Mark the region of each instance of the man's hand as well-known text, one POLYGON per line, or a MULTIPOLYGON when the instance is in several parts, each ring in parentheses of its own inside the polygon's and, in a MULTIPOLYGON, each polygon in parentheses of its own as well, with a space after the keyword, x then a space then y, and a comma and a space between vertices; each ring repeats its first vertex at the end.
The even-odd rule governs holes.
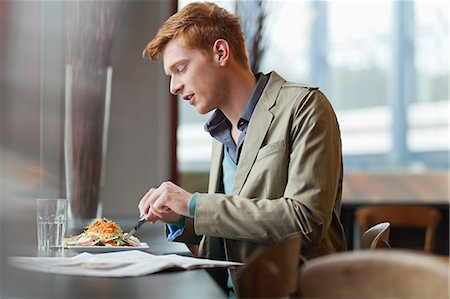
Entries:
POLYGON ((192 194, 171 182, 164 182, 157 188, 151 188, 140 201, 138 205, 138 208, 141 215, 145 213, 149 215, 145 221, 155 222, 156 220, 160 220, 166 223, 174 223, 179 219, 180 215, 185 216, 189 216, 189 204, 192 194))

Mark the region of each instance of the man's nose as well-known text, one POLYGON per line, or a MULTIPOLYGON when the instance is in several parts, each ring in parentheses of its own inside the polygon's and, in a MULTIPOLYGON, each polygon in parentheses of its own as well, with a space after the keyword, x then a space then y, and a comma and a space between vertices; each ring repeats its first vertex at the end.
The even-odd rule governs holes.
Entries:
POLYGON ((177 95, 181 93, 182 87, 182 85, 180 81, 173 77, 172 77, 170 81, 170 91, 173 95, 177 95))

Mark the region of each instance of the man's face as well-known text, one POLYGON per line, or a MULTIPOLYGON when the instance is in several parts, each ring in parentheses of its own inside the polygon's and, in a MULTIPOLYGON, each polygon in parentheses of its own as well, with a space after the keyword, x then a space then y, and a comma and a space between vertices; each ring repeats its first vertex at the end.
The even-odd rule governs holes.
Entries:
POLYGON ((167 45, 163 53, 163 61, 165 73, 170 77, 170 92, 175 95, 179 95, 191 105, 193 105, 200 114, 205 114, 220 106, 220 101, 224 98, 225 88, 219 65, 215 60, 213 52, 206 54, 197 49, 186 47, 182 37, 179 37, 170 41, 167 45))

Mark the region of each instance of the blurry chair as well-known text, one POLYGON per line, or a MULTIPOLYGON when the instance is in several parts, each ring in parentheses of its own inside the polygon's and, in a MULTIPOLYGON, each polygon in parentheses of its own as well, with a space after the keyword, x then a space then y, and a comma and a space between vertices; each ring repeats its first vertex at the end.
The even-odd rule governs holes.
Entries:
POLYGON ((298 270, 300 258, 300 247, 301 241, 299 233, 289 236, 281 241, 270 245, 252 255, 245 264, 239 276, 238 281, 237 293, 240 298, 278 298, 287 297, 297 291, 298 287, 298 270))
POLYGON ((392 227, 415 228, 421 228, 425 229, 424 251, 428 252, 432 252, 434 248, 435 238, 437 228, 441 220, 441 215, 438 209, 432 207, 405 204, 401 205, 384 205, 368 206, 360 208, 355 212, 356 220, 360 227, 361 233, 365 231, 370 227, 381 222, 389 222, 392 227))
POLYGON ((299 277, 301 298, 320 298, 324 299, 351 298, 425 298, 429 299, 438 298, 449 298, 449 279, 448 262, 444 263, 438 258, 427 254, 414 251, 390 249, 386 250, 375 250, 355 251, 328 255, 310 260, 301 267, 299 277))
POLYGON ((382 222, 371 227, 364 232, 361 239, 360 249, 369 249, 386 248, 390 248, 389 242, 390 226, 390 222, 382 222))

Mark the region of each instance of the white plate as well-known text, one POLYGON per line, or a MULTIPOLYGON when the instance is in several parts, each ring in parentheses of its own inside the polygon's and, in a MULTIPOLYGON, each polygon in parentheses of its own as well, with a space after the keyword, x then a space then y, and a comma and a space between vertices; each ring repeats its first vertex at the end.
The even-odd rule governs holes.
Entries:
POLYGON ((141 246, 68 246, 67 248, 74 251, 78 253, 86 252, 91 253, 100 253, 115 252, 119 251, 136 250, 145 251, 149 249, 149 247, 147 243, 141 242, 141 246))

